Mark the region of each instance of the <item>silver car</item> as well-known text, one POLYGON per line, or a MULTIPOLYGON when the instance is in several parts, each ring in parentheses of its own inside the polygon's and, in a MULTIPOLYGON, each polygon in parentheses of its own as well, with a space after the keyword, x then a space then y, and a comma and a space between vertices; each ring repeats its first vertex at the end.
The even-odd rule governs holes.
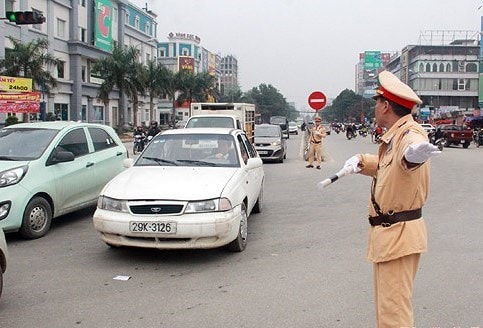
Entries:
POLYGON ((272 124, 263 124, 255 126, 255 148, 263 161, 276 161, 282 164, 285 158, 286 160, 286 153, 287 149, 286 136, 282 132, 280 125, 272 124))

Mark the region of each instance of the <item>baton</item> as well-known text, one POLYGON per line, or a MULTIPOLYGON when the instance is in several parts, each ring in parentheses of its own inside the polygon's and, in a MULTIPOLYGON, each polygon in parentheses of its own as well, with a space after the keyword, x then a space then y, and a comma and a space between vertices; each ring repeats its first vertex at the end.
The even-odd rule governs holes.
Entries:
POLYGON ((326 179, 321 181, 317 184, 317 188, 321 191, 327 186, 331 184, 341 178, 351 173, 351 169, 342 169, 334 175, 326 179))

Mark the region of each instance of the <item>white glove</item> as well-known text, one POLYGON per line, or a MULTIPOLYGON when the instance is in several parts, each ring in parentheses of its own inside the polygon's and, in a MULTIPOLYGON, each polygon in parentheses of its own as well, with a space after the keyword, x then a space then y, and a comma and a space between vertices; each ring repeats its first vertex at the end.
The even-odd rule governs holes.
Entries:
POLYGON ((345 162, 343 169, 347 171, 348 174, 357 173, 361 171, 361 168, 357 167, 360 162, 359 157, 355 155, 354 155, 345 162))
POLYGON ((428 142, 421 142, 421 143, 409 145, 404 154, 406 160, 411 163, 422 163, 426 161, 430 157, 437 155, 441 153, 436 146, 433 145, 428 142))

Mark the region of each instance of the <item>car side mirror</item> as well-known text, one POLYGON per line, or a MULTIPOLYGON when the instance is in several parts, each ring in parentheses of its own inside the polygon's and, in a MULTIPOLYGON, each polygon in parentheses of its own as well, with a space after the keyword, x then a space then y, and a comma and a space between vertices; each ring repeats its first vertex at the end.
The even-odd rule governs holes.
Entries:
POLYGON ((252 158, 249 158, 246 165, 247 169, 252 169, 260 167, 264 164, 263 163, 261 159, 262 158, 256 157, 252 158))
POLYGON ((59 163, 74 161, 75 157, 73 153, 68 151, 63 150, 59 150, 59 148, 58 148, 53 151, 46 164, 48 166, 53 165, 59 163))
POLYGON ((129 168, 133 166, 134 160, 133 158, 127 158, 123 160, 123 167, 125 168, 129 168))

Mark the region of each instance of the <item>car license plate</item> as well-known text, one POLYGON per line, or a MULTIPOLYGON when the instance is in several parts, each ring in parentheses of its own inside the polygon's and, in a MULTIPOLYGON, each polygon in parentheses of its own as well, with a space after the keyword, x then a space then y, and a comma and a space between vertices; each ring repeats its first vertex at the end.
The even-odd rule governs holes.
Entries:
POLYGON ((261 155, 265 155, 268 154, 268 151, 264 151, 260 150, 257 152, 261 155))
POLYGON ((129 225, 130 232, 136 232, 159 233, 172 234, 176 233, 176 229, 177 227, 176 222, 171 222, 155 221, 157 222, 149 221, 130 221, 130 227, 129 225))
POLYGON ((461 144, 465 143, 465 140, 460 140, 460 143, 463 143, 461 144))

